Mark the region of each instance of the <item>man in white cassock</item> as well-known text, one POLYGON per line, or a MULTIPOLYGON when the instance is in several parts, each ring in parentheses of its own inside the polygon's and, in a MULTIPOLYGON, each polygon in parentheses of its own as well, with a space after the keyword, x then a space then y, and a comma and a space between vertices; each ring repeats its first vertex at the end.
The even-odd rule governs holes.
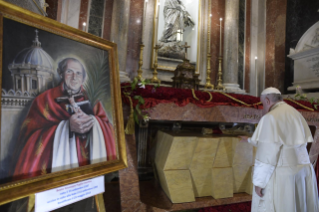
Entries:
POLYGON ((316 178, 312 164, 310 162, 306 146, 308 142, 314 142, 309 128, 303 116, 295 109, 282 101, 282 97, 280 91, 275 88, 267 88, 261 94, 260 98, 263 105, 263 115, 252 137, 240 136, 242 142, 247 142, 257 147, 257 151, 254 165, 253 178, 254 189, 252 199, 252 212, 259 212, 261 211, 270 212, 274 211, 279 212, 319 212, 318 194, 316 178))

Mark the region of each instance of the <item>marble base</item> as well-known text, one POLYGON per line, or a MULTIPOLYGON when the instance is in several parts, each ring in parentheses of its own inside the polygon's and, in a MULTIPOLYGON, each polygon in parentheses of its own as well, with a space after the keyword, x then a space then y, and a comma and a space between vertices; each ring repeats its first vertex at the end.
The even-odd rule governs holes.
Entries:
POLYGON ((178 203, 195 201, 194 197, 212 196, 216 199, 221 198, 233 197, 233 193, 245 192, 248 185, 253 183, 246 177, 251 175, 250 168, 253 164, 253 149, 249 144, 239 143, 239 138, 230 136, 203 136, 199 134, 189 133, 175 133, 158 131, 157 136, 157 141, 155 157, 155 163, 159 181, 164 191, 173 203, 178 203))
MULTIPOLYGON (((252 195, 253 189, 253 185, 252 183, 248 183, 246 186, 245 191, 246 193, 252 195)), ((248 181, 251 182, 252 182, 252 175, 248 175, 248 181)), ((251 166, 250 169, 250 173, 253 173, 254 166, 251 166)))
POLYGON ((180 41, 179 42, 173 41, 175 42, 169 42, 167 43, 159 41, 160 42, 158 42, 161 47, 158 51, 158 55, 159 57, 170 58, 179 59, 183 60, 185 55, 184 50, 180 41))
POLYGON ((131 79, 129 78, 127 73, 122 71, 119 72, 120 76, 120 81, 121 83, 128 82, 130 83, 131 81, 131 79))
POLYGON ((299 86, 304 90, 319 89, 319 80, 315 79, 311 78, 313 79, 302 81, 297 82, 299 81, 297 81, 293 82, 293 86, 288 87, 288 91, 295 91, 297 86, 299 86))
POLYGON ((212 192, 211 194, 214 199, 218 199, 222 198, 233 197, 233 179, 232 181, 233 172, 232 167, 225 167, 223 168, 213 168, 212 171, 212 186, 211 188, 212 192))
POLYGON ((165 179, 168 186, 168 193, 166 193, 169 197, 173 203, 195 202, 195 197, 194 195, 191 176, 190 175, 189 170, 170 170, 168 171, 164 171, 165 179))
POLYGON ((223 83, 224 88, 225 86, 225 91, 228 93, 232 93, 245 94, 246 92, 246 91, 239 88, 239 84, 229 83, 223 83))

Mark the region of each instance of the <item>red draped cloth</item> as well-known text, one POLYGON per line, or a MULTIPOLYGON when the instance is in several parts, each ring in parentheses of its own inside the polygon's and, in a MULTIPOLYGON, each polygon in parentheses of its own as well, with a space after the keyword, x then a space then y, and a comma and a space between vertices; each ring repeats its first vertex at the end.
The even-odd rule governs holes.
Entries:
MULTIPOLYGON (((122 83, 122 100, 125 104, 130 105, 128 97, 132 97, 133 107, 135 107, 138 103, 138 99, 135 99, 134 96, 140 96, 144 98, 145 103, 139 107, 142 109, 146 109, 154 107, 159 104, 164 103, 174 103, 179 106, 182 107, 190 103, 197 105, 198 107, 205 108, 213 107, 219 105, 228 105, 240 107, 252 107, 257 109, 261 109, 263 108, 262 104, 258 104, 261 98, 248 95, 236 94, 227 94, 227 96, 221 93, 217 92, 193 91, 190 89, 183 89, 167 87, 160 87, 156 88, 150 85, 146 85, 145 88, 138 88, 132 91, 129 83, 122 83)), ((319 112, 310 102, 301 100, 295 101, 284 100, 285 102, 298 110, 304 110, 309 111, 305 107, 314 111, 319 112)), ((317 183, 319 179, 319 164, 317 161, 316 169, 317 183)), ((318 187, 319 189, 319 182, 318 187)))
MULTIPOLYGON (((223 94, 218 92, 214 92, 194 91, 195 97, 194 96, 191 89, 183 89, 167 87, 159 87, 155 89, 154 86, 146 85, 145 88, 138 88, 131 92, 130 84, 124 83, 122 85, 122 100, 125 104, 129 105, 130 104, 126 94, 130 92, 129 96, 133 97, 137 95, 142 96, 145 102, 141 107, 141 109, 145 109, 154 107, 161 103, 174 103, 177 105, 182 107, 190 103, 197 105, 198 107, 205 108, 213 107, 219 105, 226 105, 244 107, 248 107, 248 105, 257 109, 262 109, 262 104, 256 104, 260 102, 259 97, 252 96, 248 95, 236 94, 227 94, 227 96, 223 94), (247 104, 247 105, 241 103, 235 100, 241 101, 247 104)), ((306 110, 302 105, 317 111, 310 102, 298 100, 299 105, 291 101, 285 101, 286 103, 299 110, 306 110)), ((136 99, 132 98, 133 102, 134 108, 139 101, 136 99)))
MULTIPOLYGON (((56 129, 61 121, 68 120, 71 116, 66 109, 66 103, 58 103, 54 100, 58 97, 64 96, 63 83, 56 87, 46 91, 35 98, 27 115, 21 127, 17 148, 14 156, 17 160, 13 175, 13 179, 22 179, 32 177, 51 172, 53 148, 53 143, 56 129)), ((107 160, 112 160, 116 159, 116 151, 113 128, 109 121, 107 116, 100 102, 98 102, 93 109, 93 114, 99 123, 103 133, 104 137, 107 155, 107 160)), ((90 164, 89 147, 91 145, 86 145, 87 139, 76 135, 76 143, 78 160, 80 166, 90 164)), ((86 96, 74 99, 77 102, 87 100, 86 96)), ((85 92, 82 87, 83 94, 85 92)))

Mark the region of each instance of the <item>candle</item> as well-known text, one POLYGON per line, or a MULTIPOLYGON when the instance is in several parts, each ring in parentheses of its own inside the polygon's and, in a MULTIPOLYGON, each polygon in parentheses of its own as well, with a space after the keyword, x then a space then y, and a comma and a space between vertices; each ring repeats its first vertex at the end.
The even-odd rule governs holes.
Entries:
POLYGON ((219 55, 221 58, 222 54, 222 18, 220 18, 220 42, 219 55))
POLYGON ((83 24, 82 29, 84 31, 86 31, 86 22, 83 22, 82 26, 83 24))
MULTIPOLYGON (((160 8, 160 4, 159 0, 158 1, 157 8, 156 21, 158 25, 159 23, 159 18, 160 8)), ((155 30, 156 40, 159 40, 158 35, 158 27, 155 27, 155 30)))
POLYGON ((142 41, 141 39, 142 43, 144 43, 144 31, 145 27, 146 17, 147 4, 148 0, 145 0, 144 7, 143 21, 142 36, 142 41))
MULTIPOLYGON (((211 47, 211 38, 210 40, 211 34, 210 35, 211 25, 211 19, 212 15, 211 13, 208 21, 208 52, 210 55, 211 47)), ((209 3, 209 10, 211 10, 211 6, 209 3)))
POLYGON ((258 79, 257 64, 257 59, 258 59, 256 55, 255 57, 255 69, 256 83, 256 96, 260 95, 258 93, 258 79))
POLYGON ((176 40, 179 41, 181 41, 181 37, 180 30, 178 28, 177 33, 176 40))

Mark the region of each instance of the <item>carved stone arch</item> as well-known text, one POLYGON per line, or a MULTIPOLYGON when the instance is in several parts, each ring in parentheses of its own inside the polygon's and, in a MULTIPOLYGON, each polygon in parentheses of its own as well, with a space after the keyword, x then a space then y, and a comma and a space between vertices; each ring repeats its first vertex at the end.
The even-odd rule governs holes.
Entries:
POLYGON ((15 95, 16 96, 22 96, 23 95, 21 90, 18 90, 15 95))
POLYGON ((2 89, 2 96, 6 96, 7 95, 7 91, 4 89, 2 89))
POLYGON ((11 88, 8 92, 8 95, 13 96, 15 96, 15 91, 12 89, 11 88))
POLYGON ((30 97, 31 96, 29 92, 27 91, 25 91, 23 95, 23 96, 28 97, 30 97))

